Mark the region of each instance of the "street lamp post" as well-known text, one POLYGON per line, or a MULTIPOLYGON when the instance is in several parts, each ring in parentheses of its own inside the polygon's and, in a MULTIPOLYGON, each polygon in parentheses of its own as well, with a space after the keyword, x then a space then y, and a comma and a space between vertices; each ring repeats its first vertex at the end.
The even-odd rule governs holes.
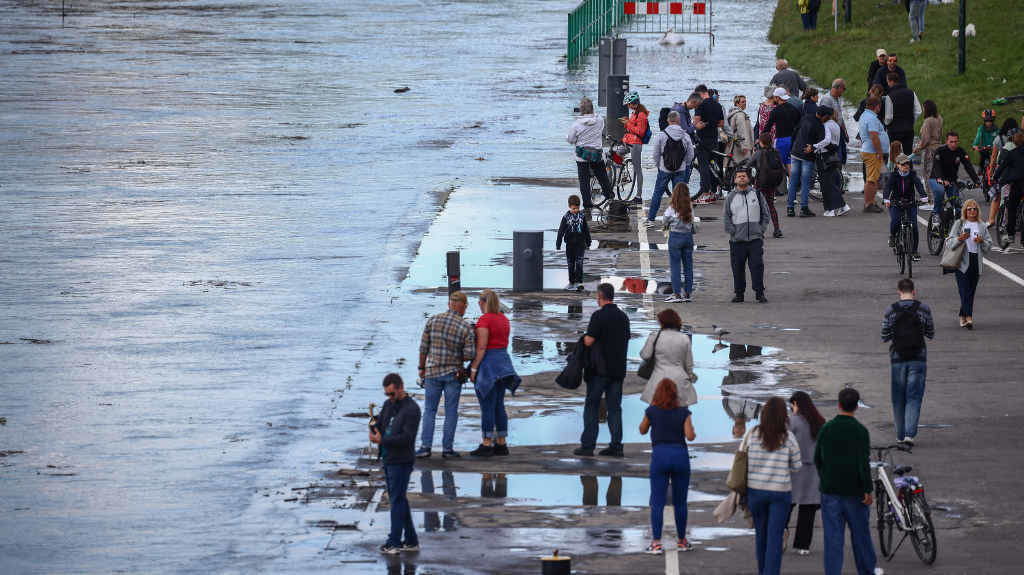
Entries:
POLYGON ((960 0, 959 22, 958 43, 958 74, 965 74, 966 64, 966 0, 960 0))

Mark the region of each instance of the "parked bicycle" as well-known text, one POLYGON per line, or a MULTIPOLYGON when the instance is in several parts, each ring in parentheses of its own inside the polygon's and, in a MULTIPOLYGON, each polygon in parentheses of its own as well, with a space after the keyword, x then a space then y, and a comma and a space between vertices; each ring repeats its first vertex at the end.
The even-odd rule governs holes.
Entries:
POLYGON ((616 199, 624 201, 632 200, 636 192, 636 184, 632 172, 630 147, 619 142, 614 142, 604 153, 605 166, 613 194, 610 198, 605 195, 596 176, 591 176, 592 201, 595 207, 602 208, 608 201, 616 199))
POLYGON ((901 210, 901 217, 899 226, 892 246, 893 252, 896 257, 900 275, 906 273, 909 278, 913 278, 913 259, 914 247, 913 240, 914 226, 916 222, 912 222, 906 210, 901 210))
POLYGON ((941 206, 935 206, 928 219, 927 230, 927 241, 929 253, 933 255, 938 255, 942 252, 944 244, 954 221, 959 218, 963 195, 966 190, 973 186, 973 182, 965 181, 957 182, 956 187, 949 185, 945 186, 945 195, 941 206))
MULTIPOLYGON (((1004 250, 1010 246, 1015 238, 1009 236, 1007 232, 1008 213, 1008 195, 1010 187, 1005 185, 1001 191, 1001 199, 997 214, 995 227, 996 235, 995 239, 998 246, 1004 250)), ((1016 219, 1016 224, 1015 229, 1024 235, 1024 202, 1019 202, 1017 211, 1015 215, 1016 219)))
MULTIPOLYGON (((734 161, 732 152, 720 152, 716 150, 711 150, 712 158, 710 165, 710 171, 712 178, 712 184, 710 188, 711 198, 705 198, 705 201, 712 201, 723 196, 727 192, 732 190, 735 174, 740 165, 746 165, 747 161, 738 163, 734 161)), ((729 136, 726 145, 726 149, 732 150, 733 144, 741 140, 734 136, 729 136)), ((698 201, 699 195, 699 189, 691 195, 691 201, 698 201)), ((699 171, 697 158, 695 156, 693 166, 695 171, 699 171)))
POLYGON ((895 466, 892 457, 893 450, 911 453, 911 448, 902 444, 884 446, 871 446, 876 455, 870 465, 878 472, 875 481, 877 525, 881 554, 890 561, 904 541, 909 537, 920 560, 927 565, 934 563, 937 553, 937 543, 929 506, 925 497, 924 488, 918 477, 908 475, 912 470, 911 466, 895 466), (903 533, 903 537, 894 545, 896 531, 903 533), (888 473, 888 468, 892 468, 892 479, 888 473))

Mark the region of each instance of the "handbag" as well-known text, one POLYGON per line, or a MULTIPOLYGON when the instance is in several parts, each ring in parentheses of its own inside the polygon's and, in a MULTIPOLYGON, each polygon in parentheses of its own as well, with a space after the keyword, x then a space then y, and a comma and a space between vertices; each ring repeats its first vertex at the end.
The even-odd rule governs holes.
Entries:
POLYGON ((638 369, 637 372, 638 377, 645 379, 649 379, 653 372, 655 366, 656 346, 662 330, 659 330, 652 347, 651 357, 644 360, 638 369))
POLYGON ((589 163, 599 162, 602 159, 601 150, 587 147, 577 146, 575 150, 577 157, 589 163))
POLYGON ((726 486, 732 491, 742 495, 746 493, 747 489, 748 459, 748 440, 752 431, 747 433, 734 456, 732 466, 726 480, 726 486))
MULTIPOLYGON (((966 242, 959 242, 956 246, 945 251, 941 259, 940 265, 944 271, 949 272, 959 270, 966 247, 966 242)), ((962 233, 963 226, 961 225, 954 225, 954 230, 957 234, 962 233)))

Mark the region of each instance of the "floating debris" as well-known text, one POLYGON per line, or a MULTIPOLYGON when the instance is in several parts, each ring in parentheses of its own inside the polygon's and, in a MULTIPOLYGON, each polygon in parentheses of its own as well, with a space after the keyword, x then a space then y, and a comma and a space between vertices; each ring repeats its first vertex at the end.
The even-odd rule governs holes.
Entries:
POLYGON ((410 89, 408 86, 404 86, 394 90, 394 93, 398 94, 405 93, 410 91, 410 89))

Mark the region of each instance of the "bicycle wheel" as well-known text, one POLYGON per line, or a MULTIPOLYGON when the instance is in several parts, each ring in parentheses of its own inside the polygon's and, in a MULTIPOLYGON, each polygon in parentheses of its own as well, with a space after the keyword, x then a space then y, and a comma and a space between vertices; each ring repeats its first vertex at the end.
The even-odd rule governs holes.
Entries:
POLYGON ((943 234, 941 216, 939 213, 933 212, 929 218, 927 228, 927 240, 929 253, 933 255, 938 255, 942 250, 945 238, 943 234))
POLYGON ((1011 238, 1008 237, 1006 229, 1006 213, 1007 209, 1004 201, 1002 202, 997 212, 996 224, 995 228, 996 232, 996 244, 1002 249, 1007 248, 1011 242, 1011 238))
POLYGON ((909 259, 905 249, 906 243, 904 240, 904 233, 902 229, 898 233, 896 241, 895 253, 899 272, 901 275, 905 273, 907 261, 909 259))
POLYGON ((618 192, 618 196, 620 200, 627 201, 632 200, 636 191, 636 181, 633 175, 631 165, 624 162, 623 166, 619 169, 623 171, 622 184, 618 192))
POLYGON ((893 556, 895 550, 893 545, 895 529, 895 518, 890 508, 888 495, 883 486, 878 482, 876 482, 876 519, 880 551, 884 557, 889 558, 893 556))
POLYGON ((905 499, 910 517, 912 530, 910 534, 913 545, 920 560, 929 566, 936 560, 937 546, 934 528, 926 503, 918 495, 910 494, 905 499))
POLYGON ((912 233, 910 229, 904 228, 902 233, 904 260, 906 264, 908 278, 913 278, 913 261, 912 256, 913 252, 912 237, 912 233))

